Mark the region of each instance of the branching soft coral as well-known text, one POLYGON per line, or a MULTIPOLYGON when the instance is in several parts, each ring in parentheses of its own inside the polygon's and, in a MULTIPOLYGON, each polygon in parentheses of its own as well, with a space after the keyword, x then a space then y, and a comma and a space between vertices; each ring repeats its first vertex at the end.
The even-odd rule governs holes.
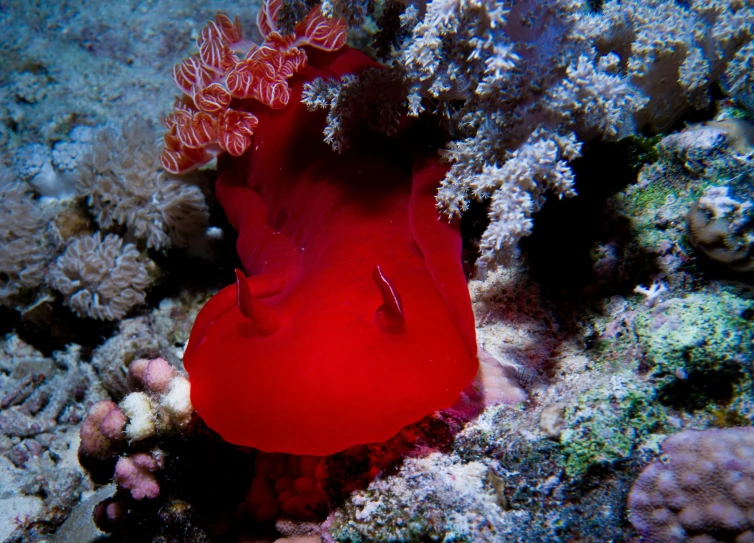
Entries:
POLYGON ((257 17, 257 24, 265 40, 260 46, 243 38, 239 22, 230 20, 227 15, 220 13, 202 31, 197 41, 199 52, 177 64, 173 70, 173 78, 184 95, 176 100, 174 111, 163 121, 166 127, 165 146, 161 155, 161 163, 166 170, 175 173, 185 172, 208 162, 223 151, 235 156, 243 155, 250 143, 259 120, 253 113, 230 108, 233 98, 256 100, 273 109, 285 107, 291 95, 287 80, 306 65, 307 58, 302 46, 306 45, 328 51, 337 50, 346 43, 346 24, 339 20, 326 18, 317 7, 311 10, 304 20, 295 25, 293 34, 284 36, 279 32, 276 21, 283 0, 267 2, 257 17))
MULTIPOLYGON (((754 46, 754 5, 741 0, 694 1, 682 4, 673 0, 610 0, 596 13, 582 0, 515 0, 511 2, 472 0, 436 0, 408 5, 401 16, 401 35, 409 36, 393 57, 395 73, 405 73, 408 96, 394 101, 388 112, 407 103, 412 115, 428 111, 443 119, 455 136, 446 155, 452 165, 438 194, 438 206, 452 218, 461 215, 473 200, 492 199, 489 227, 482 242, 483 263, 504 263, 514 254, 519 239, 531 231, 531 215, 541 207, 547 189, 561 197, 575 195, 569 161, 578 156, 579 144, 594 139, 616 141, 646 126, 659 131, 671 125, 688 109, 708 106, 710 85, 720 80, 723 90, 745 107, 754 108, 754 46)), ((351 80, 310 86, 309 106, 330 108, 326 140, 339 149, 347 139, 350 119, 361 117, 362 101, 353 96, 364 83, 351 80)))
POLYGON ((624 78, 617 74, 618 57, 612 53, 600 58, 599 65, 595 65, 587 55, 582 55, 568 65, 565 78, 547 92, 544 106, 549 116, 575 131, 580 138, 588 140, 598 137, 614 141, 634 132, 636 126, 632 114, 649 101, 639 94, 624 78))
MULTIPOLYGON (((476 93, 490 94, 503 88, 497 81, 507 73, 511 73, 521 60, 505 30, 509 10, 504 7, 502 2, 485 2, 477 0, 435 0, 427 5, 426 14, 413 30, 413 37, 402 54, 401 61, 411 73, 414 84, 411 95, 412 113, 416 115, 424 109, 422 99, 425 95, 440 100, 469 99, 476 93)), ((416 12, 408 12, 406 18, 410 17, 416 12)))
POLYGON ((545 192, 550 190, 560 197, 574 195, 573 178, 568 162, 579 155, 580 142, 598 137, 615 140, 634 131, 633 114, 645 104, 645 97, 617 70, 615 54, 600 58, 578 24, 584 18, 580 0, 485 2, 478 0, 433 0, 421 11, 411 5, 402 13, 402 34, 412 33, 402 50, 396 53, 393 66, 387 72, 395 78, 392 95, 383 91, 375 101, 363 97, 376 94, 364 76, 337 82, 315 82, 309 85, 303 99, 310 108, 329 108, 326 141, 340 151, 345 145, 353 118, 370 118, 365 112, 371 107, 387 118, 406 107, 412 116, 429 110, 441 118, 456 136, 445 155, 452 165, 438 193, 438 207, 452 218, 460 216, 468 207, 471 199, 491 199, 490 224, 482 244, 482 259, 487 263, 508 261, 520 239, 531 231, 531 216, 543 204, 545 192))
POLYGON ((446 157, 453 164, 438 193, 438 206, 451 217, 459 216, 467 209, 471 199, 481 200, 491 198, 490 224, 482 240, 482 260, 487 263, 505 262, 513 255, 519 239, 532 231, 531 215, 541 207, 547 189, 561 197, 574 195, 572 174, 568 162, 579 155, 580 141, 597 137, 614 140, 632 131, 632 114, 645 103, 638 90, 614 70, 614 58, 600 59, 579 27, 582 5, 576 0, 518 1, 510 3, 467 0, 436 0, 428 5, 425 16, 414 26, 412 39, 398 60, 408 67, 414 85, 410 97, 411 109, 416 115, 429 106, 446 118, 461 137, 452 143, 446 157))
MULTIPOLYGON (((545 191, 549 190, 561 197, 575 195, 573 174, 567 162, 580 155, 580 144, 573 135, 563 137, 540 130, 535 132, 517 149, 510 153, 502 166, 485 165, 481 172, 475 172, 466 177, 472 196, 477 199, 492 198, 489 213, 491 223, 484 233, 480 246, 483 256, 489 260, 496 258, 504 263, 519 240, 530 234, 532 227, 531 214, 540 207, 544 199, 545 191)), ((451 214, 464 208, 466 202, 457 198, 465 193, 468 188, 452 184, 456 181, 451 175, 444 180, 436 198, 451 214)), ((468 151, 462 144, 450 150, 468 151)), ((460 167, 456 167, 456 174, 460 173, 460 167)))
POLYGON ((708 90, 715 81, 721 80, 728 93, 744 105, 751 105, 754 94, 754 79, 751 75, 754 62, 752 43, 754 36, 754 4, 738 0, 696 0, 686 3, 669 0, 608 0, 600 13, 583 18, 583 29, 600 54, 615 53, 620 57, 620 70, 651 100, 637 113, 638 124, 648 123, 660 130, 668 127, 688 108, 705 108, 711 99, 708 90))
POLYGON ((337 151, 342 152, 350 148, 349 133, 355 123, 366 123, 370 128, 388 135, 394 134, 407 110, 405 76, 399 69, 382 69, 368 68, 358 75, 349 74, 336 80, 317 78, 304 86, 301 100, 309 110, 324 109, 328 111, 324 134, 324 141, 337 151))

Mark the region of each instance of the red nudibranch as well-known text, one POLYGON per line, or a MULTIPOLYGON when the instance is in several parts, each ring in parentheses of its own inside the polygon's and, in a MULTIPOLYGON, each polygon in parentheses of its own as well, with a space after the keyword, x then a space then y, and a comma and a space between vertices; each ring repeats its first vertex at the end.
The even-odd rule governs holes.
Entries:
POLYGON ((173 76, 186 94, 167 121, 163 165, 176 173, 206 162, 220 150, 228 151, 218 159, 217 196, 238 236, 237 249, 245 274, 238 269, 235 283, 219 292, 199 312, 184 357, 194 408, 207 424, 229 442, 268 451, 325 456, 358 444, 383 441, 432 412, 452 405, 477 372, 478 363, 473 313, 460 258, 461 242, 457 226, 439 217, 433 197, 446 169, 437 162, 435 149, 425 148, 405 135, 389 138, 359 130, 349 151, 338 156, 321 141, 325 115, 308 111, 300 102, 303 84, 317 77, 336 78, 380 65, 345 45, 345 25, 313 11, 291 37, 281 37, 275 26, 280 0, 266 2, 257 21, 266 41, 240 61, 233 51, 243 39, 237 25, 221 14, 199 37, 200 54, 177 66, 173 76))

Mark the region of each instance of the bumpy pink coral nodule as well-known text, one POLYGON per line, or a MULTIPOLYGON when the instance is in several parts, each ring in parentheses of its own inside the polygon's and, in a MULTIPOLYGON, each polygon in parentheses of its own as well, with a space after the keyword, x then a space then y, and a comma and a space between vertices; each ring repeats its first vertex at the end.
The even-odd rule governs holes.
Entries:
POLYGON ((660 458, 645 469, 633 485, 628 498, 629 519, 645 541, 656 543, 680 543, 690 541, 719 541, 722 535, 725 541, 747 542, 754 541, 754 426, 720 430, 686 431, 669 437, 663 444, 660 458))
POLYGON ((162 460, 146 453, 137 453, 130 456, 120 458, 116 464, 114 480, 119 487, 130 491, 132 497, 136 500, 149 499, 153 499, 159 496, 160 492, 160 488, 156 478, 153 473, 163 466, 162 460))

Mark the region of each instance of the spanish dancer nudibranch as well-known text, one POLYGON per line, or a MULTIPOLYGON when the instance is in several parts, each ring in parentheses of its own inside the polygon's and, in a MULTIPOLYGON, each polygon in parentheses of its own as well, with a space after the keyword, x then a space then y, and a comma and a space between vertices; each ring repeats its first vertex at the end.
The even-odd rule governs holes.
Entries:
POLYGON ((199 416, 228 442, 266 451, 325 456, 358 444, 386 441, 406 425, 453 404, 478 371, 474 318, 461 259, 461 239, 457 226, 441 219, 435 205, 435 192, 447 169, 438 162, 436 149, 409 136, 410 129, 393 138, 358 130, 351 149, 339 156, 323 143, 324 113, 308 111, 301 103, 302 86, 315 78, 335 78, 380 66, 360 52, 345 45, 345 25, 313 11, 291 37, 281 37, 274 26, 280 3, 274 0, 263 7, 258 22, 266 43, 252 47, 244 61, 235 51, 241 31, 222 15, 199 37, 200 55, 192 61, 202 69, 179 65, 173 75, 187 92, 168 121, 163 165, 172 172, 188 169, 226 151, 218 160, 217 196, 238 236, 237 249, 243 269, 236 272, 236 283, 221 290, 199 312, 183 359, 191 381, 191 399, 199 416), (203 95, 223 96, 219 113, 204 111, 203 95), (226 119, 242 120, 235 126, 226 119))

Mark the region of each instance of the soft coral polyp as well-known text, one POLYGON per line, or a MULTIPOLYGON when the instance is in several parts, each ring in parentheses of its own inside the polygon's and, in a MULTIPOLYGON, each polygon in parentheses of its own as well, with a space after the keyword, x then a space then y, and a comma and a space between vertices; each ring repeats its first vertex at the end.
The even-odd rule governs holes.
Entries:
POLYGON ((192 384, 192 401, 201 418, 227 441, 267 451, 314 455, 327 455, 355 445, 386 440, 403 427, 453 403, 475 375, 478 367, 473 314, 460 258, 461 240, 456 227, 439 218, 433 196, 446 169, 435 160, 436 152, 404 136, 394 139, 355 133, 353 149, 339 156, 322 143, 323 114, 309 112, 299 101, 303 84, 317 77, 337 77, 376 65, 364 55, 347 47, 336 53, 308 52, 310 65, 291 79, 291 98, 287 107, 275 111, 252 101, 233 105, 253 113, 260 120, 249 151, 241 157, 222 156, 218 163, 217 195, 239 237, 237 249, 248 278, 239 273, 238 282, 217 294, 200 312, 183 359, 192 384), (267 315, 258 318, 252 304, 267 315))

